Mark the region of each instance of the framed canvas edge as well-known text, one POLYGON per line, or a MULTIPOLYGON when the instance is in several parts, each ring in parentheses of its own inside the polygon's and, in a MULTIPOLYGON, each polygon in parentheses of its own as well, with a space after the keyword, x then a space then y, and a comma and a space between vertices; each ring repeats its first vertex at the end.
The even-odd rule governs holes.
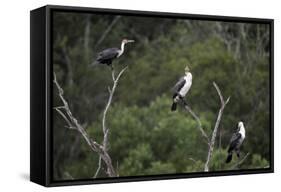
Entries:
POLYGON ((53 96, 52 95, 53 88, 52 84, 53 84, 51 77, 52 77, 52 65, 53 67, 52 60, 52 35, 51 37, 52 31, 51 32, 52 27, 52 23, 51 12, 50 8, 46 5, 46 56, 47 54, 46 61, 46 92, 47 90, 46 99, 46 111, 47 117, 46 115, 47 120, 46 125, 47 129, 46 130, 46 150, 47 154, 46 169, 46 186, 50 186, 52 182, 53 173, 52 175, 53 161, 53 157, 52 159, 53 153, 52 149, 53 147, 53 142, 52 137, 53 139, 52 131, 53 127, 52 126, 52 102, 51 100, 53 96))
POLYGON ((45 170, 46 175, 45 186, 50 187, 59 186, 82 185, 91 184, 114 183, 126 182, 147 181, 156 180, 179 179, 206 177, 226 176, 243 175, 253 174, 274 173, 274 19, 255 18, 226 16, 191 14, 181 13, 159 12, 144 11, 132 10, 110 9, 99 8, 81 7, 54 5, 47 5, 41 8, 46 8, 46 56, 45 60, 46 70, 45 82, 46 86, 46 125, 45 129, 46 139, 46 163, 45 170), (54 181, 52 177, 52 137, 52 112, 51 108, 52 100, 51 102, 52 94, 52 78, 51 80, 52 72, 52 34, 51 30, 52 26, 51 24, 52 20, 51 16, 51 12, 58 10, 76 12, 80 12, 116 14, 120 14, 142 16, 150 16, 178 18, 195 19, 215 21, 258 23, 270 24, 270 167, 262 169, 233 170, 229 171, 199 172, 190 173, 170 174, 165 175, 161 174, 157 175, 133 176, 112 178, 107 178, 71 180, 54 181))
POLYGON ((99 184, 114 183, 135 182, 152 181, 163 180, 184 179, 200 178, 211 177, 232 176, 239 176, 257 174, 263 174, 274 173, 273 169, 269 168, 264 168, 266 169, 262 169, 236 170, 228 171, 206 172, 199 172, 189 173, 167 174, 152 175, 138 176, 119 177, 113 178, 99 178, 94 180, 92 179, 69 180, 57 181, 53 181, 46 186, 51 187, 67 186, 76 185, 82 185, 99 184))
POLYGON ((274 21, 274 19, 268 18, 261 18, 247 17, 233 16, 211 15, 200 14, 178 13, 167 12, 155 11, 145 11, 139 10, 119 9, 103 8, 85 7, 73 6, 51 5, 46 5, 46 8, 50 10, 62 10, 66 12, 68 11, 71 12, 97 13, 116 14, 136 16, 151 16, 155 17, 172 18, 182 18, 196 20, 222 21, 237 22, 237 21, 251 23, 269 23, 274 21))
POLYGON ((37 183, 41 185, 46 185, 46 172, 47 168, 46 163, 46 157, 47 153, 46 148, 47 144, 46 140, 47 136, 45 131, 47 127, 45 126, 46 120, 46 116, 45 112, 46 108, 45 98, 45 88, 44 86, 46 81, 45 77, 46 55, 46 32, 45 7, 40 7, 40 8, 30 11, 30 181, 37 183))

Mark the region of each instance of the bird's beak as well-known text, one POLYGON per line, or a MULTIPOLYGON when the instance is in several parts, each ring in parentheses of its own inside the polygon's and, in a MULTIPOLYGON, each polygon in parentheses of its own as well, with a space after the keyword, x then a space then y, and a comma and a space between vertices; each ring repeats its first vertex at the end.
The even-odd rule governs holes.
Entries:
POLYGON ((134 40, 127 40, 128 43, 136 42, 134 40))

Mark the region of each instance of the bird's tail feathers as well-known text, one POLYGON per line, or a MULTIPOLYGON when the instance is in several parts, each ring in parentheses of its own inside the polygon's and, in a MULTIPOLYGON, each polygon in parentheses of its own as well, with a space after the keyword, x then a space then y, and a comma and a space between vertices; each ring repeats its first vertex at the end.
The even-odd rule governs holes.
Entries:
POLYGON ((176 111, 177 107, 177 103, 175 102, 174 101, 171 107, 171 111, 176 111))
POLYGON ((226 163, 230 163, 232 159, 232 153, 228 153, 227 160, 226 158, 226 163))

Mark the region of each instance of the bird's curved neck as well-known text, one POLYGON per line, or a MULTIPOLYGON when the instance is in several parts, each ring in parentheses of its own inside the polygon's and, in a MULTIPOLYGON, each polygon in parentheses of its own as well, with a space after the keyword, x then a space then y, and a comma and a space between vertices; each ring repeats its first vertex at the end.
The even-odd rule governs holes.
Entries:
POLYGON ((118 56, 118 57, 122 55, 124 51, 125 43, 123 41, 121 44, 121 48, 119 53, 118 56))
POLYGON ((245 129, 243 125, 240 127, 239 133, 242 134, 243 137, 245 137, 245 129))

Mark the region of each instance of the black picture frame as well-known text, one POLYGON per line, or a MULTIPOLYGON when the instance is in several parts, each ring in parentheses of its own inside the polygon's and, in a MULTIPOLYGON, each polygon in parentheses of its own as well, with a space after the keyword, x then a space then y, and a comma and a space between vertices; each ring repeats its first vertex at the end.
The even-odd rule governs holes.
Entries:
POLYGON ((64 6, 49 5, 30 11, 30 69, 31 73, 30 78, 30 124, 30 179, 31 181, 44 186, 58 186, 105 183, 140 181, 154 180, 171 179, 188 178, 233 175, 265 173, 273 173, 274 171, 274 91, 273 73, 274 67, 274 19, 268 19, 222 16, 187 14, 177 13, 155 12, 128 10, 102 9, 98 8, 78 7, 64 6), (212 172, 202 172, 178 174, 136 176, 112 178, 103 178, 79 180, 54 181, 52 177, 52 114, 52 90, 53 90, 52 75, 52 15, 54 11, 86 13, 100 13, 124 15, 145 16, 169 18, 174 18, 195 19, 213 21, 241 22, 254 23, 265 23, 270 25, 270 115, 270 167, 262 169, 239 170, 212 172))

